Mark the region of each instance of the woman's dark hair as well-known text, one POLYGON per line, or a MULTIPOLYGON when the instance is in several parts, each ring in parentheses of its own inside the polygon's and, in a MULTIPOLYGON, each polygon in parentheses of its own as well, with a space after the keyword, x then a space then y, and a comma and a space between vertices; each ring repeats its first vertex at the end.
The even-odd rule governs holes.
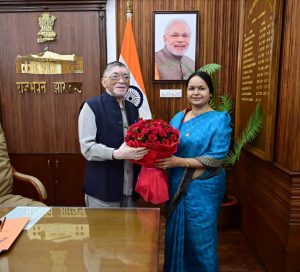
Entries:
POLYGON ((189 77, 186 82, 186 86, 188 86, 189 82, 193 77, 197 76, 203 79, 206 83, 209 89, 211 95, 213 95, 214 91, 213 83, 211 78, 210 75, 205 72, 201 71, 196 71, 192 73, 189 77))

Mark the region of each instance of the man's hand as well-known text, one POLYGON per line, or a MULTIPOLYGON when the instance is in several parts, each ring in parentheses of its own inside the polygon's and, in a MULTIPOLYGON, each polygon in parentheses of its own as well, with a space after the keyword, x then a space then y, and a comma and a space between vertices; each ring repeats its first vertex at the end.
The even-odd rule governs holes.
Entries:
POLYGON ((119 148, 113 151, 113 158, 118 160, 127 159, 139 160, 143 158, 149 151, 146 147, 141 147, 133 148, 135 147, 130 147, 124 142, 119 148))

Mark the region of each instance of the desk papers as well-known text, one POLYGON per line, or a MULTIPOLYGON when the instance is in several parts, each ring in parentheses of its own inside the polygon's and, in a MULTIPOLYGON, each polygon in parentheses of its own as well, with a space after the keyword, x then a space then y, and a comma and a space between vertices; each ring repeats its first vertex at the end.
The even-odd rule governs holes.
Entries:
POLYGON ((8 250, 12 244, 16 239, 26 224, 29 220, 29 218, 27 217, 21 217, 23 218, 7 219, 6 218, 5 224, 4 224, 2 229, 0 232, 0 252, 6 250, 8 250))
POLYGON ((24 229, 27 230, 28 230, 42 217, 52 208, 49 207, 16 207, 6 215, 6 219, 10 219, 23 217, 27 217, 29 218, 29 222, 26 225, 24 229))

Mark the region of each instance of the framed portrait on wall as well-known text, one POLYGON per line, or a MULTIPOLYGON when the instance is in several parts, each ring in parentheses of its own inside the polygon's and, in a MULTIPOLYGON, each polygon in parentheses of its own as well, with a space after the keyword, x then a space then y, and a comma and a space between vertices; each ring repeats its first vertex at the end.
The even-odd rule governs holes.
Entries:
POLYGON ((153 81, 158 82, 183 81, 187 79, 191 73, 195 71, 198 51, 198 11, 153 11, 153 81))

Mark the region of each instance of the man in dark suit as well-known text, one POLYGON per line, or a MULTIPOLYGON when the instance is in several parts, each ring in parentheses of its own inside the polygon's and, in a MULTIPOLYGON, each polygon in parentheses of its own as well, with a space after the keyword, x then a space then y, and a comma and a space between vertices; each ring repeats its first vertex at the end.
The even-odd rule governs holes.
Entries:
POLYGON ((133 190, 138 173, 139 167, 131 163, 129 159, 139 160, 149 151, 145 148, 134 148, 127 146, 124 140, 128 126, 137 121, 138 117, 138 110, 132 103, 125 100, 124 97, 128 89, 130 81, 130 73, 127 67, 121 63, 116 61, 108 64, 104 72, 101 82, 106 91, 100 95, 89 99, 84 103, 80 112, 78 123, 79 133, 79 140, 82 153, 87 160, 87 165, 84 183, 85 200, 88 207, 130 207, 135 206, 134 190, 133 190))

